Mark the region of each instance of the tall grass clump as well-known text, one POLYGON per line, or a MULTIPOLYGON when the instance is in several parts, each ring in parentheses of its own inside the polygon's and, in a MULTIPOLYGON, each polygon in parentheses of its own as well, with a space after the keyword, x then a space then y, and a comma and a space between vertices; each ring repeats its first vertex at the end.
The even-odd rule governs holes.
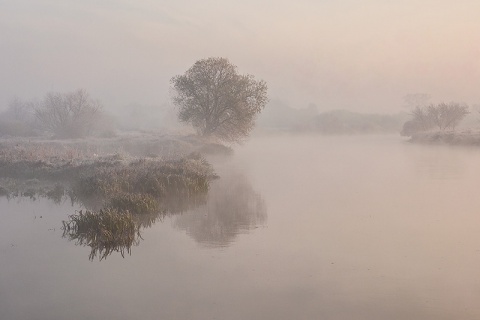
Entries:
POLYGON ((180 197, 187 200, 200 194, 207 194, 210 181, 216 177, 210 164, 199 155, 195 154, 178 160, 161 160, 143 159, 134 161, 128 164, 106 167, 98 167, 89 174, 84 175, 79 178, 75 187, 76 194, 83 198, 102 198, 106 203, 118 208, 125 208, 135 212, 150 212, 155 208, 152 199, 162 203, 167 203, 166 199, 170 197, 180 197))
POLYGON ((129 212, 120 212, 119 210, 111 208, 106 208, 97 212, 89 211, 80 211, 73 215, 70 215, 68 221, 63 221, 63 237, 76 241, 76 244, 91 247, 91 252, 88 259, 92 260, 98 255, 100 260, 104 259, 113 252, 120 252, 123 258, 126 252, 131 255, 131 247, 138 244, 140 235, 139 229, 132 216, 129 212))
POLYGON ((133 214, 150 214, 154 213, 159 210, 159 205, 157 201, 152 196, 147 194, 127 193, 120 193, 112 197, 110 201, 110 206, 117 209, 121 211, 127 211, 133 214))

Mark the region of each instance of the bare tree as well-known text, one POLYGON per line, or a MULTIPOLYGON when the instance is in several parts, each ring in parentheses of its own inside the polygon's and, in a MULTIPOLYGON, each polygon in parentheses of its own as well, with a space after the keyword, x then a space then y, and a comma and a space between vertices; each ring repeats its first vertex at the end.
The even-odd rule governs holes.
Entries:
POLYGON ((175 94, 173 98, 174 104, 179 108, 178 117, 181 122, 191 123, 198 133, 204 136, 215 136, 223 141, 238 142, 247 136, 254 126, 256 116, 265 106, 268 101, 267 94, 267 85, 263 80, 256 81, 252 75, 241 75, 237 73, 236 67, 224 58, 209 58, 197 61, 184 75, 175 76, 171 80, 175 94))
POLYGON ((440 103, 436 105, 429 105, 427 109, 430 118, 432 123, 437 126, 439 130, 443 131, 449 128, 455 131, 455 128, 465 117, 469 112, 468 110, 468 106, 453 102, 448 103, 440 103))
POLYGON ((413 109, 411 114, 413 119, 406 122, 403 127, 401 134, 403 135, 410 136, 416 133, 430 130, 436 127, 438 130, 443 131, 450 129, 455 130, 455 128, 465 116, 469 113, 467 105, 452 102, 448 103, 431 104, 423 107, 418 106, 413 109))
POLYGON ((66 93, 48 93, 41 102, 39 106, 35 110, 35 116, 41 126, 46 130, 54 134, 59 138, 76 138, 86 136, 92 130, 96 120, 102 109, 100 102, 91 98, 85 90, 81 89, 74 92, 66 93))
POLYGON ((419 130, 424 131, 432 129, 435 125, 432 118, 432 112, 430 107, 424 107, 416 106, 412 111, 413 120, 416 124, 416 126, 419 130))

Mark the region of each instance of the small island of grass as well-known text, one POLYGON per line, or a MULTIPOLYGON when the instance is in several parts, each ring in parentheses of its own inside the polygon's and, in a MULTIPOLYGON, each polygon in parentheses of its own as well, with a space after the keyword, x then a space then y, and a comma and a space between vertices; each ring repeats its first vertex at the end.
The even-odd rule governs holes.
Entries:
POLYGON ((0 195, 9 198, 22 196, 31 198, 46 197, 60 203, 65 196, 85 209, 69 216, 68 220, 63 222, 64 236, 80 245, 91 246, 90 260, 97 256, 102 259, 115 251, 122 253, 130 251, 131 246, 137 244, 141 227, 147 227, 167 214, 178 213, 204 203, 211 181, 217 177, 211 165, 200 152, 204 150, 221 150, 220 154, 228 154, 229 148, 204 142, 198 138, 190 136, 180 137, 147 135, 146 134, 105 139, 79 140, 10 139, 0 140, 0 195))

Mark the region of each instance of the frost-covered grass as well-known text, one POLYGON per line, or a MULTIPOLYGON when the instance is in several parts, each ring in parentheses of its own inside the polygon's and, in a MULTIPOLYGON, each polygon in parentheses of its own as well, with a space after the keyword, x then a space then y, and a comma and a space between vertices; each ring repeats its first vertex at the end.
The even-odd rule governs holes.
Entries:
POLYGON ((99 157, 103 157, 117 154, 124 157, 128 156, 140 158, 147 157, 167 159, 176 159, 187 155, 193 152, 197 152, 204 155, 211 154, 229 155, 233 152, 231 148, 215 142, 205 140, 200 137, 192 135, 188 136, 172 135, 138 132, 123 133, 111 138, 95 138, 85 139, 55 140, 39 138, 16 138, 10 139, 0 138, 0 160, 13 161, 28 161, 61 162, 94 160, 99 157))
POLYGON ((200 192, 207 191, 209 182, 214 176, 213 170, 209 163, 202 157, 197 154, 193 154, 177 160, 165 160, 142 159, 133 161, 127 164, 117 164, 106 166, 102 165, 94 168, 90 171, 80 177, 76 186, 77 192, 87 196, 99 195, 105 197, 123 192, 132 193, 141 193, 148 194, 154 197, 162 197, 167 196, 172 193, 186 196, 200 192))
POLYGON ((26 161, 3 163, 0 167, 0 195, 13 196, 26 196, 33 197, 37 195, 57 199, 64 195, 68 195, 76 202, 80 202, 90 209, 99 209, 105 206, 112 206, 135 213, 150 213, 157 209, 165 211, 169 209, 164 206, 170 202, 167 198, 181 198, 185 201, 200 194, 206 194, 211 180, 216 177, 212 167, 203 157, 197 154, 193 154, 176 160, 148 159, 138 159, 122 160, 115 157, 108 158, 100 158, 96 161, 88 162, 72 162, 68 164, 47 164, 43 162, 35 162, 31 163, 26 161))
POLYGON ((111 166, 100 166, 81 175, 75 183, 73 189, 74 193, 81 199, 101 200, 104 204, 135 213, 150 213, 157 210, 166 211, 171 211, 166 205, 169 198, 181 198, 185 201, 198 195, 207 193, 210 181, 216 177, 211 166, 204 158, 197 154, 192 155, 176 160, 163 160, 145 159, 137 160, 127 164, 118 164, 111 166))
POLYGON ((142 170, 168 170, 170 175, 177 174, 171 169, 177 166, 181 170, 180 175, 184 174, 189 175, 190 180, 192 170, 185 170, 187 165, 192 167, 194 161, 183 161, 193 152, 202 148, 206 144, 200 142, 194 137, 181 137, 140 134, 120 136, 110 139, 74 140, 59 141, 53 140, 4 139, 0 140, 0 179, 9 178, 27 180, 37 179, 43 181, 51 181, 67 183, 89 176, 93 173, 98 174, 104 171, 110 174, 121 174, 122 170, 135 174, 142 174, 142 170), (141 160, 144 164, 140 165, 141 160))

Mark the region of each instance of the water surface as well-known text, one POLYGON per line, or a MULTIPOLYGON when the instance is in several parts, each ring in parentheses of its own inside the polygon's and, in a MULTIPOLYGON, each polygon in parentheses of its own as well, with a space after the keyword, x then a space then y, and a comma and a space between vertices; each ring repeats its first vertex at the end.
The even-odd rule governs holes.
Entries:
POLYGON ((285 137, 256 138, 239 148, 232 159, 214 164, 222 178, 212 185, 208 203, 184 214, 168 216, 142 231, 142 241, 124 258, 115 253, 101 261, 88 259, 89 249, 62 238, 61 221, 78 209, 66 200, 59 206, 46 199, 37 200, 0 198, 0 319, 347 319, 480 319, 480 226, 479 221, 480 151, 475 149, 410 145, 398 137, 285 137))

